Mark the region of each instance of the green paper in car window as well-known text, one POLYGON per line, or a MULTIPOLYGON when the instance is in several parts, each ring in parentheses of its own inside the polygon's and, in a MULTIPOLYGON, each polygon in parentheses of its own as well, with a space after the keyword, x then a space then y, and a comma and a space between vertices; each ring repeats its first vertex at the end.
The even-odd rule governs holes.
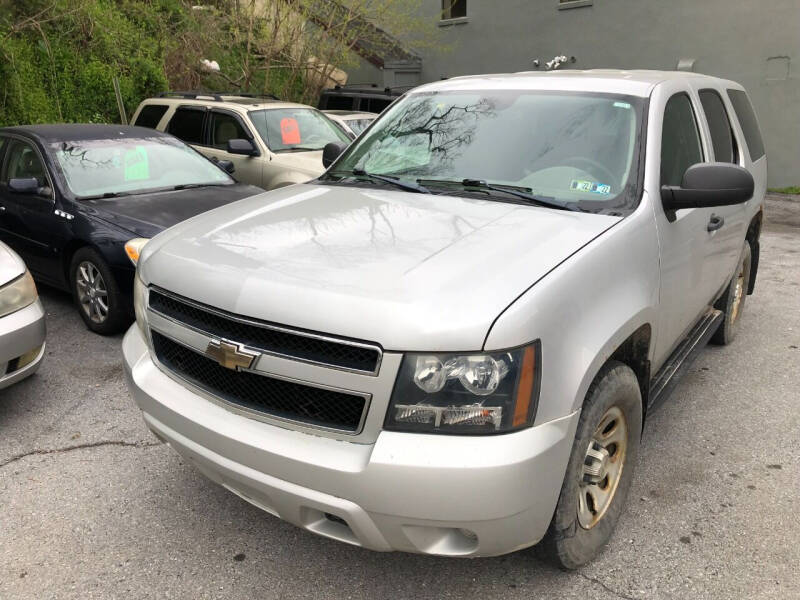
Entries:
POLYGON ((124 177, 125 181, 145 180, 149 178, 149 168, 147 152, 142 146, 136 146, 135 148, 127 151, 124 157, 124 177))

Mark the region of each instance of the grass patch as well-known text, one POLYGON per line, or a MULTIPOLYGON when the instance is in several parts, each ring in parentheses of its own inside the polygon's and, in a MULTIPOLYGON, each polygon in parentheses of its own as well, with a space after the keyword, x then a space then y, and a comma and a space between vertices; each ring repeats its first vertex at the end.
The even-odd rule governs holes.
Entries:
POLYGON ((789 187, 777 188, 768 188, 768 192, 772 193, 800 195, 800 186, 787 186, 789 187))

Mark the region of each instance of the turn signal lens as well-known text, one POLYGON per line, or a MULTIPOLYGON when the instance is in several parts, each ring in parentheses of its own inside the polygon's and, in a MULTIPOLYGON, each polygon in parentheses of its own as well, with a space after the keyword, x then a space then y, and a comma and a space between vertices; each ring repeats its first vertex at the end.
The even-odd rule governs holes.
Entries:
POLYGON ((125 245, 125 250, 128 257, 135 267, 137 265, 142 249, 149 240, 145 238, 135 238, 128 241, 125 245))

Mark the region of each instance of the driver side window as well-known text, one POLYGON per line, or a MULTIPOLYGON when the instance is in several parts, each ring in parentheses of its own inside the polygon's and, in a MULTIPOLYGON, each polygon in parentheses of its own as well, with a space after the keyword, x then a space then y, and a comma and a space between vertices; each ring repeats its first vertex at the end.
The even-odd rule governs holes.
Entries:
POLYGON ((29 143, 18 140, 10 140, 7 150, 2 173, 0 180, 3 184, 8 184, 9 180, 14 179, 24 179, 35 178, 40 186, 44 186, 48 185, 47 178, 44 166, 37 152, 29 143))
POLYGON ((665 108, 662 133, 661 162, 661 185, 680 186, 685 171, 694 164, 703 162, 702 149, 696 121, 691 101, 688 95, 684 93, 679 93, 670 98, 665 108))

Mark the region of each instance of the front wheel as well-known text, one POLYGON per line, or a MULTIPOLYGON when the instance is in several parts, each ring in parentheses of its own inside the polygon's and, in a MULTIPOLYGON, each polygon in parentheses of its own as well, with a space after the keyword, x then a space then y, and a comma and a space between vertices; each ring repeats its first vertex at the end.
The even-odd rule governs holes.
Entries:
POLYGON ((642 424, 642 402, 638 381, 633 371, 627 366, 618 362, 611 362, 604 367, 590 388, 583 406, 559 499, 548 531, 537 547, 537 554, 542 558, 564 569, 575 569, 591 561, 609 540, 622 511, 633 476, 634 466, 638 455, 642 424))
POLYGON ((80 248, 73 257, 70 268, 70 279, 73 297, 79 313, 87 327, 92 331, 102 335, 110 335, 123 330, 129 318, 115 280, 109 266, 96 251, 90 248, 80 248))

